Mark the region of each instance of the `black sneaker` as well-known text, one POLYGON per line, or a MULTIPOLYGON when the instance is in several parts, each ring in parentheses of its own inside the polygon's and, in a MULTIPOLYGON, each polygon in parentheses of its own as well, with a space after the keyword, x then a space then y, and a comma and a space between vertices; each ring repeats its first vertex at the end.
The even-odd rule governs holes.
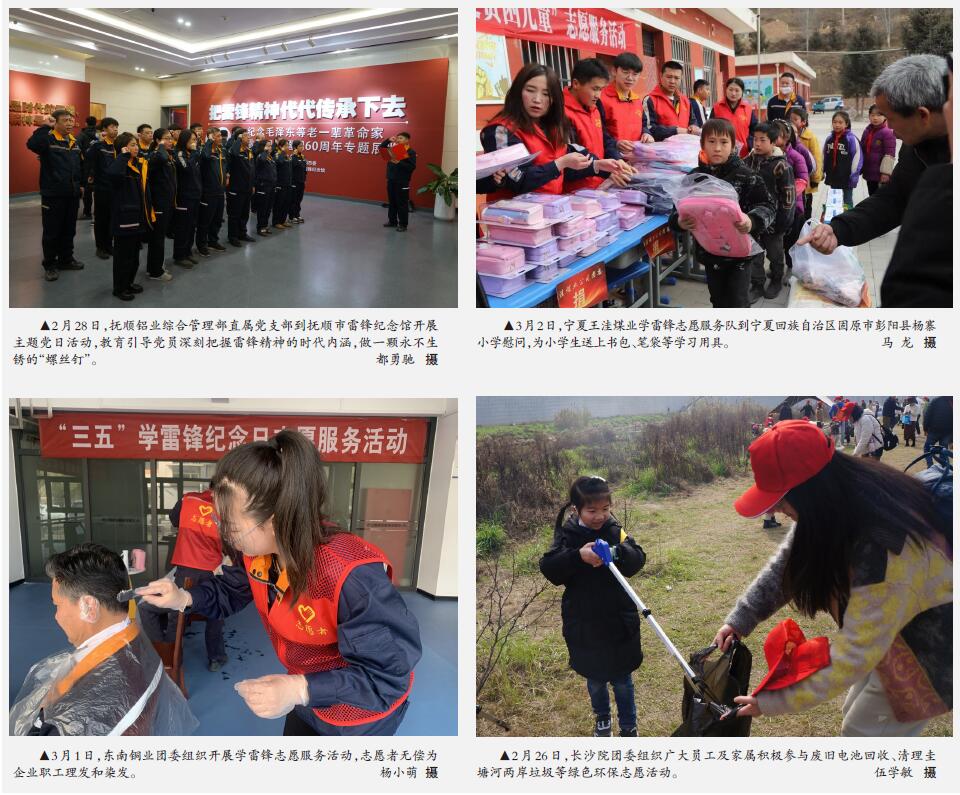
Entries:
POLYGON ((783 526, 775 519, 765 519, 763 523, 763 529, 773 529, 783 526))
POLYGON ((598 717, 595 722, 594 737, 612 737, 612 722, 610 716, 606 716, 604 717, 598 717))
POLYGON ((254 237, 253 237, 248 234, 243 234, 239 239, 240 241, 247 242, 256 242, 254 237))
POLYGON ((638 737, 638 734, 636 726, 627 728, 621 727, 620 736, 623 737, 638 737))
POLYGON ((207 257, 211 256, 210 252, 208 248, 198 248, 198 254, 202 257, 207 257))
POLYGON ((397 224, 389 222, 383 224, 384 229, 385 228, 396 228, 397 224))
POLYGON ((59 271, 56 269, 50 268, 52 269, 45 269, 44 273, 44 277, 46 281, 50 282, 58 280, 59 276, 59 271))
POLYGON ((98 248, 96 251, 96 255, 98 258, 106 260, 111 258, 111 254, 107 251, 103 249, 98 248))
POLYGON ((402 232, 406 232, 407 230, 407 226, 397 226, 395 231, 402 232))
POLYGON ((265 237, 269 235, 269 231, 264 229, 261 229, 257 231, 257 235, 265 237))
POLYGON ((128 302, 134 300, 135 294, 127 289, 123 291, 113 291, 113 295, 119 299, 128 302))
POLYGON ((237 247, 242 247, 242 245, 239 239, 233 238, 234 239, 229 239, 228 241, 232 246, 237 247))
POLYGON ((61 263, 58 267, 59 270, 80 270, 84 269, 84 263, 74 258, 72 258, 70 262, 66 264, 61 263))
POLYGON ((751 306, 758 302, 762 298, 764 294, 762 286, 751 286, 749 293, 748 299, 751 306))
POLYGON ((209 243, 208 246, 209 249, 212 249, 218 252, 225 252, 227 249, 222 245, 218 241, 213 243, 209 243))
POLYGON ((143 292, 144 288, 139 283, 134 283, 129 286, 129 291, 135 294, 139 294, 143 292))
POLYGON ((772 279, 764 291, 763 296, 767 299, 776 299, 782 290, 782 280, 778 279, 774 280, 772 279))

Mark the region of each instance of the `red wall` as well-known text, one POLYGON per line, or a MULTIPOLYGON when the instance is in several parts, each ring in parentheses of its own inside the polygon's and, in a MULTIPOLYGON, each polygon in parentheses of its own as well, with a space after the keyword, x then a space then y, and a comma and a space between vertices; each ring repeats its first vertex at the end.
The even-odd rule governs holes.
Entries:
POLYGON ((361 97, 397 95, 406 98, 405 117, 385 119, 380 111, 373 111, 369 118, 364 118, 364 104, 357 101, 357 118, 319 119, 222 120, 211 122, 227 130, 239 124, 255 131, 261 127, 270 135, 269 129, 284 129, 282 137, 304 140, 308 145, 328 141, 332 145, 328 153, 309 148, 304 152, 308 162, 307 192, 379 201, 385 197, 385 162, 376 154, 359 154, 360 144, 366 142, 374 149, 370 132, 375 127, 384 129, 384 137, 403 131, 411 133, 411 146, 417 151, 417 165, 412 184, 413 191, 433 179, 427 163, 440 164, 442 159, 448 59, 434 59, 425 61, 195 85, 191 86, 191 118, 207 123, 210 105, 349 97, 355 100, 361 97), (337 153, 332 147, 338 141, 344 148, 337 153), (347 142, 354 144, 354 152, 346 151, 347 142), (333 136, 334 127, 340 130, 340 138, 333 136), (362 127, 368 132, 366 138, 359 135, 362 127), (308 134, 312 128, 318 132, 313 138, 308 134), (352 135, 346 136, 347 128, 352 128, 352 135))
MULTIPOLYGON (((75 136, 79 133, 89 112, 90 98, 90 83, 38 75, 10 70, 9 75, 9 98, 11 103, 20 102, 51 104, 58 106, 74 105, 76 110, 75 136)), ((25 144, 38 126, 31 123, 25 126, 11 123, 23 119, 22 113, 10 110, 9 147, 10 194, 19 194, 39 191, 39 162, 36 156, 26 148, 25 144)))

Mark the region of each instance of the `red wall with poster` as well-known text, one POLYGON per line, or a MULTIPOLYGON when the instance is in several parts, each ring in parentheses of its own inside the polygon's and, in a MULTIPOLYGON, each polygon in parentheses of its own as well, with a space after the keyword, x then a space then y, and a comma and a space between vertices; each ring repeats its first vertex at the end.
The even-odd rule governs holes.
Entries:
POLYGON ((411 146, 417 151, 417 168, 413 175, 412 192, 434 178, 426 165, 442 161, 448 59, 422 61, 195 85, 191 86, 191 119, 229 129, 240 124, 255 132, 261 129, 269 136, 304 140, 308 165, 306 192, 377 201, 384 200, 386 164, 377 151, 377 143, 401 130, 411 133, 411 146))
POLYGON ((90 96, 90 83, 21 72, 10 70, 9 75, 9 163, 10 181, 9 190, 11 194, 39 192, 39 162, 36 156, 26 148, 26 142, 48 113, 57 107, 74 107, 76 115, 74 135, 79 133, 89 112, 90 96))

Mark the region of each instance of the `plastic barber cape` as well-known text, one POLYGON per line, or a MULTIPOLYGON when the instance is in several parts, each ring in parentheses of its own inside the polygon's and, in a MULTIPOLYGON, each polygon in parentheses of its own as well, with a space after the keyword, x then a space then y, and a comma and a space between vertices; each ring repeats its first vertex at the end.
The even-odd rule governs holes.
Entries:
POLYGON ((45 724, 65 736, 156 735, 189 735, 199 726, 181 692, 165 672, 159 656, 137 623, 131 623, 96 646, 80 659, 76 650, 70 650, 51 655, 32 666, 10 711, 10 735, 26 735, 45 724))

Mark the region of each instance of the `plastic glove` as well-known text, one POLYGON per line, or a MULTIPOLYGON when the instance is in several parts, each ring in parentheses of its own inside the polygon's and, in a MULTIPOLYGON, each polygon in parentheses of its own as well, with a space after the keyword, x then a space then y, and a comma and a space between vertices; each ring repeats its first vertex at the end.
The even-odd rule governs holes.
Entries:
POLYGON ((244 680, 235 684, 234 688, 240 695, 254 714, 261 718, 272 719, 283 717, 298 705, 306 705, 308 701, 308 690, 306 678, 302 675, 273 674, 255 679, 244 680))

